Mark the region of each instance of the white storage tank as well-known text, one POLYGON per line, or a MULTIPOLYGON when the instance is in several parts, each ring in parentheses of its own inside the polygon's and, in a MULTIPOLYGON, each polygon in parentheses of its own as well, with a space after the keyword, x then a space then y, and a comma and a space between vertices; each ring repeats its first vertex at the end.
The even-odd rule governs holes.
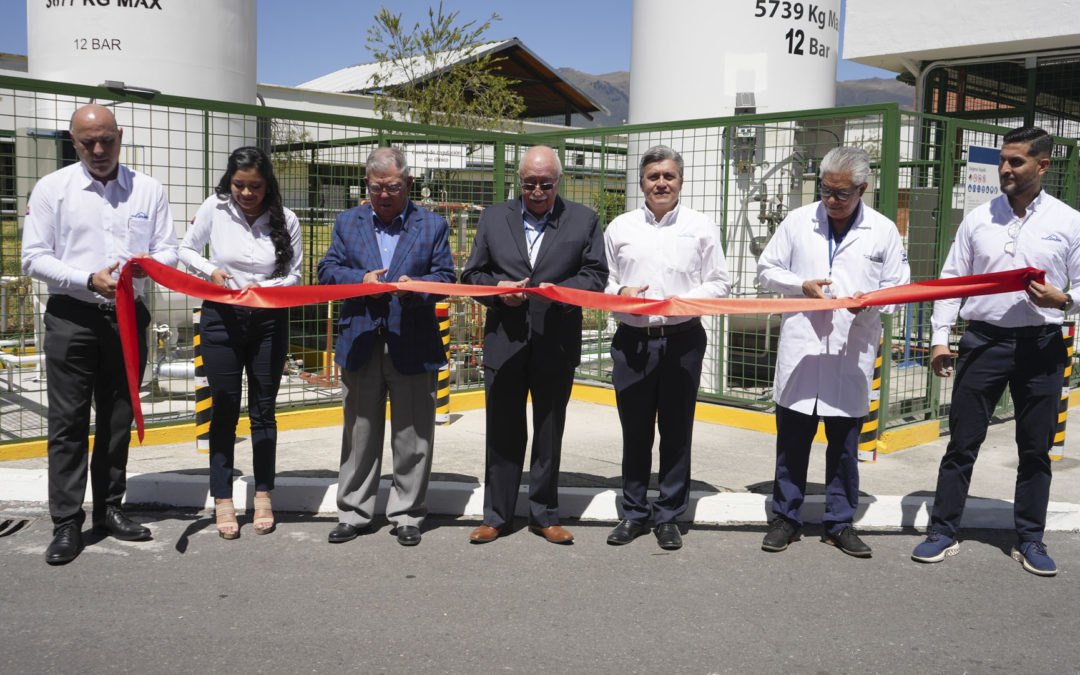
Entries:
POLYGON ((256 0, 215 0, 195 3, 190 0, 27 0, 28 74, 32 78, 96 85, 115 80, 128 86, 155 89, 165 94, 254 104, 256 96, 256 0))
POLYGON ((799 0, 634 0, 633 7, 629 115, 630 124, 717 117, 734 114, 737 92, 754 92, 758 113, 767 113, 830 107, 835 105, 835 81, 839 52, 841 0, 806 2, 799 0))

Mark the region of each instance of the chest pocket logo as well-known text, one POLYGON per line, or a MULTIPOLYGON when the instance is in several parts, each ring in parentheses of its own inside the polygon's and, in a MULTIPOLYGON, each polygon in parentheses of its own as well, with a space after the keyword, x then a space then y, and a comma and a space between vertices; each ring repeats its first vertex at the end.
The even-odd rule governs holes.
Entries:
POLYGON ((150 242, 153 226, 152 222, 147 214, 141 211, 137 211, 129 215, 127 229, 127 242, 129 255, 136 255, 149 252, 150 242))

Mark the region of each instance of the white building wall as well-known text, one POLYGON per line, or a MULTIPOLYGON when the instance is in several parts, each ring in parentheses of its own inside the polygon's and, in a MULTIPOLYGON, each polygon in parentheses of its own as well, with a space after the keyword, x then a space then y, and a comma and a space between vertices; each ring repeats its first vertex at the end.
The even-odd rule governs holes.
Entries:
POLYGON ((1019 3, 1014 0, 905 0, 901 5, 880 0, 847 0, 844 39, 844 59, 899 72, 917 66, 917 62, 1058 49, 1080 46, 1080 0, 1029 0, 1019 3))

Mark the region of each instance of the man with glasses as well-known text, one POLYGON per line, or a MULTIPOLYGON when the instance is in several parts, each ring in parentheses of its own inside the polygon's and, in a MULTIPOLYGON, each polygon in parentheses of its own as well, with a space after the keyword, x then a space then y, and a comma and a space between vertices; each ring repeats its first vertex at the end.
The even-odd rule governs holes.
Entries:
MULTIPOLYGON (((436 403, 437 372, 446 360, 435 314, 435 303, 442 296, 398 291, 347 299, 342 303, 335 361, 340 366, 343 403, 343 435, 337 499, 339 522, 327 536, 330 543, 349 542, 370 527, 374 514, 383 449, 387 396, 391 407, 393 483, 385 511, 401 546, 419 545, 431 467, 436 403)), ((395 148, 378 148, 368 156, 366 165, 369 202, 337 215, 330 247, 317 269, 321 284, 347 284, 420 281, 452 283, 456 281, 446 219, 411 202, 408 195, 413 182, 405 156, 395 148)))
MULTIPOLYGON (((776 404, 776 461, 772 505, 773 519, 761 545, 765 551, 780 552, 800 538, 810 450, 820 419, 824 422, 827 445, 825 457, 825 506, 822 541, 860 558, 871 557, 872 549, 859 538, 853 526, 859 498, 858 437, 871 403, 873 374, 882 328, 879 314, 895 312, 895 306, 845 310, 784 313, 777 356, 773 397, 776 404)), ((896 224, 860 200, 866 190, 870 167, 867 152, 855 147, 835 147, 820 162, 820 201, 789 212, 759 258, 758 271, 761 287, 791 297, 857 297, 869 291, 909 283, 910 269, 896 224)))
MULTIPOLYGON (((44 344, 48 405, 48 466, 49 508, 55 535, 46 552, 46 562, 55 566, 73 561, 83 548, 84 503, 88 464, 93 493, 93 529, 128 542, 149 539, 152 531, 128 518, 122 511, 133 414, 120 344, 115 301, 118 278, 123 265, 131 258, 150 257, 167 266, 177 264, 177 243, 170 206, 163 186, 156 180, 119 163, 123 133, 110 109, 93 104, 80 107, 71 118, 70 137, 80 161, 40 178, 30 195, 22 242, 22 272, 47 284, 49 297, 44 316, 45 331, 44 344), (95 409, 94 448, 90 455, 88 437, 92 401, 95 409)), ((146 330, 151 318, 143 300, 145 271, 133 267, 140 375, 147 358, 146 330)))
POLYGON ((1013 516, 1019 541, 1010 554, 1030 573, 1052 577, 1058 570, 1042 542, 1051 480, 1050 448, 1054 439, 1066 357, 1061 330, 1064 314, 1071 311, 1080 289, 1080 213, 1043 191, 1040 181, 1049 168, 1053 139, 1046 131, 1033 127, 1022 127, 1005 134, 999 162, 1000 195, 975 209, 961 222, 942 271, 941 278, 999 272, 1028 266, 1046 271, 1046 284, 1031 280, 1025 292, 970 297, 961 305, 960 299, 936 301, 934 306, 931 365, 937 377, 950 377, 954 369, 947 339, 958 315, 969 323, 959 343, 949 420, 950 439, 940 465, 928 537, 913 550, 912 559, 925 563, 936 563, 959 552, 958 534, 973 467, 993 411, 1007 384, 1014 403, 1018 460, 1013 516))
MULTIPOLYGON (((558 523, 558 476, 566 409, 581 351, 582 308, 546 301, 517 292, 480 301, 488 306, 484 328, 483 363, 486 400, 486 460, 483 523, 470 534, 471 543, 487 543, 510 531, 521 479, 527 441, 526 404, 531 393, 533 410, 533 438, 529 485, 529 529, 555 544, 571 544, 574 536, 558 523)), ((480 219, 471 252, 462 274, 462 283, 515 288, 558 286, 602 292, 608 276, 600 225, 595 211, 557 195, 563 168, 556 153, 547 146, 530 148, 522 157, 517 171, 522 190, 521 197, 487 208, 480 219)))
MULTIPOLYGON (((689 505, 693 424, 707 335, 699 317, 664 317, 615 312, 619 324, 611 343, 612 375, 622 432, 622 521, 608 534, 609 545, 626 545, 649 530, 647 523, 652 518, 659 547, 674 551, 683 545, 677 522, 689 505), (659 428, 658 497, 650 504, 647 495, 651 474, 653 441, 659 428)), ((657 144, 644 152, 639 163, 639 182, 646 204, 613 220, 605 232, 606 253, 610 271, 607 293, 653 299, 727 297, 731 288, 719 227, 706 215, 690 208, 681 201, 685 160, 672 148, 657 144)))

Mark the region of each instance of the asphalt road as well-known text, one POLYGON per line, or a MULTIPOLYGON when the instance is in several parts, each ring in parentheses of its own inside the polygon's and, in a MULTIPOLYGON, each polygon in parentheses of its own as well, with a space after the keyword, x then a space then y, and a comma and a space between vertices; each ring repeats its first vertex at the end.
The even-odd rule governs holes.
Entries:
POLYGON ((1075 623, 1080 600, 1080 533, 1050 533, 1046 541, 1062 572, 1055 578, 1036 578, 1009 558, 1010 532, 966 531, 959 555, 935 566, 913 563, 908 555, 921 538, 913 531, 865 532, 874 558, 858 560, 818 541, 816 528, 782 554, 761 552, 762 528, 693 526, 679 552, 661 552, 650 534, 621 549, 604 544, 612 523, 566 522, 578 538, 572 546, 553 546, 524 529, 481 547, 466 542, 475 521, 428 520, 420 547, 399 547, 387 526, 343 545, 326 544, 332 518, 287 513, 274 534, 257 537, 244 516, 239 541, 220 540, 206 511, 134 513, 154 531, 152 542, 128 543, 87 534, 87 548, 73 564, 48 567, 42 555, 52 533, 43 505, 0 504, 0 517, 30 520, 18 533, 0 537, 0 673, 31 673, 67 671, 125 673, 255 672, 276 673, 712 672, 855 673, 898 672, 1077 672, 1080 662, 1075 623))

